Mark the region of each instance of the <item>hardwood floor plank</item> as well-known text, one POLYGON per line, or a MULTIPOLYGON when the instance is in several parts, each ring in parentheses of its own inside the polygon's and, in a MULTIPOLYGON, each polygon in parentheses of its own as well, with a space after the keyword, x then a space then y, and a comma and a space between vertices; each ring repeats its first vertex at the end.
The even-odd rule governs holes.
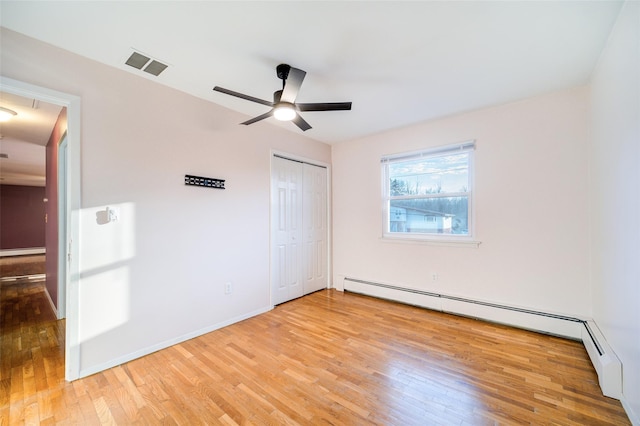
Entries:
POLYGON ((126 394, 131 396, 132 400, 132 405, 130 410, 137 410, 143 408, 146 404, 136 385, 126 373, 124 368, 120 366, 113 369, 114 374, 117 379, 124 390, 126 390, 126 394))
POLYGON ((39 413, 41 421, 53 418, 54 414, 49 396, 47 392, 41 392, 39 391, 37 395, 39 413))
POLYGON ((93 404, 101 425, 107 425, 112 426, 117 424, 111 412, 109 405, 104 397, 99 397, 93 400, 93 404))

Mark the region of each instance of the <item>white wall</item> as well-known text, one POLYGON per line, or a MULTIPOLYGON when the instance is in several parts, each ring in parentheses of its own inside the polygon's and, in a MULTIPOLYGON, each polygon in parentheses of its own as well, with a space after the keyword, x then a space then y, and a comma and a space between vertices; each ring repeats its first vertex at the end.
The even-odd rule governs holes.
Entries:
POLYGON ((623 404, 635 424, 640 424, 640 224, 640 89, 640 2, 627 2, 624 6, 593 76, 591 84, 591 119, 590 176, 589 180, 591 219, 591 281, 593 289, 594 319, 623 364, 623 404))
POLYGON ((269 309, 271 305, 269 275, 270 151, 274 149, 326 163, 331 163, 330 147, 263 122, 249 127, 239 125, 246 117, 208 102, 165 87, 132 73, 111 68, 4 29, 1 34, 2 76, 79 96, 82 102, 81 131, 82 208, 80 212, 80 271, 79 296, 80 374, 84 375, 168 345, 176 341, 269 309), (184 186, 184 174, 191 174, 226 179, 226 190, 184 186), (107 207, 115 208, 120 216, 117 222, 98 225, 95 216, 107 207), (233 282, 233 294, 225 295, 222 287, 227 280, 233 282))
POLYGON ((591 317, 591 297, 588 284, 587 145, 588 92, 585 87, 441 119, 333 146, 332 151, 333 162, 334 280, 339 287, 342 276, 385 283, 432 292, 581 317, 591 317), (476 239, 482 242, 478 248, 391 242, 382 240, 381 180, 380 159, 383 155, 467 141, 476 139, 475 170, 475 195, 476 239), (439 280, 432 281, 432 273, 437 273, 439 280))

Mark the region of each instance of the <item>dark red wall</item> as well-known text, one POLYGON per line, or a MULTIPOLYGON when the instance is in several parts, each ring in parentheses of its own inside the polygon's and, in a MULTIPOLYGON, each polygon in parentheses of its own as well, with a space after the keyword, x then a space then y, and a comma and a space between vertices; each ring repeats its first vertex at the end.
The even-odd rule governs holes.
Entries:
POLYGON ((0 185, 0 249, 38 248, 45 247, 45 205, 44 201, 45 195, 45 187, 11 185, 0 185))
POLYGON ((45 238, 46 256, 46 284, 47 290, 55 306, 59 307, 58 294, 58 212, 58 146, 61 141, 63 136, 67 129, 67 119, 66 108, 63 108, 59 116, 46 148, 46 197, 48 201, 46 204, 46 213, 48 218, 46 226, 45 238))

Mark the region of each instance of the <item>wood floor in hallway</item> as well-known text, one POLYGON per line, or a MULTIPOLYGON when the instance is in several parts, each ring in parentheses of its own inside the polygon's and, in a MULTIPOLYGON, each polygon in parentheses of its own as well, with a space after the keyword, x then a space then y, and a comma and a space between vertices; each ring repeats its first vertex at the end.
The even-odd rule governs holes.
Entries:
POLYGON ((276 307, 272 311, 72 383, 64 381, 64 323, 54 318, 43 290, 43 281, 2 282, 1 297, 0 425, 41 424, 75 424, 290 425, 483 425, 506 424, 613 425, 630 424, 619 401, 602 396, 595 373, 581 343, 334 290, 324 290, 276 307))

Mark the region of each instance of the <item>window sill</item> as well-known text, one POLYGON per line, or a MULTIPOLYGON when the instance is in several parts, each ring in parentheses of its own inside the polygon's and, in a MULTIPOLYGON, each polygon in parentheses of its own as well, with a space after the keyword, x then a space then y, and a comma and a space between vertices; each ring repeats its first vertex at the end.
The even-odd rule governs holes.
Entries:
POLYGON ((380 238, 382 242, 389 243, 415 244, 426 245, 450 247, 459 247, 478 248, 482 242, 469 239, 449 239, 427 238, 422 237, 420 238, 415 238, 399 236, 391 236, 385 235, 380 238))

